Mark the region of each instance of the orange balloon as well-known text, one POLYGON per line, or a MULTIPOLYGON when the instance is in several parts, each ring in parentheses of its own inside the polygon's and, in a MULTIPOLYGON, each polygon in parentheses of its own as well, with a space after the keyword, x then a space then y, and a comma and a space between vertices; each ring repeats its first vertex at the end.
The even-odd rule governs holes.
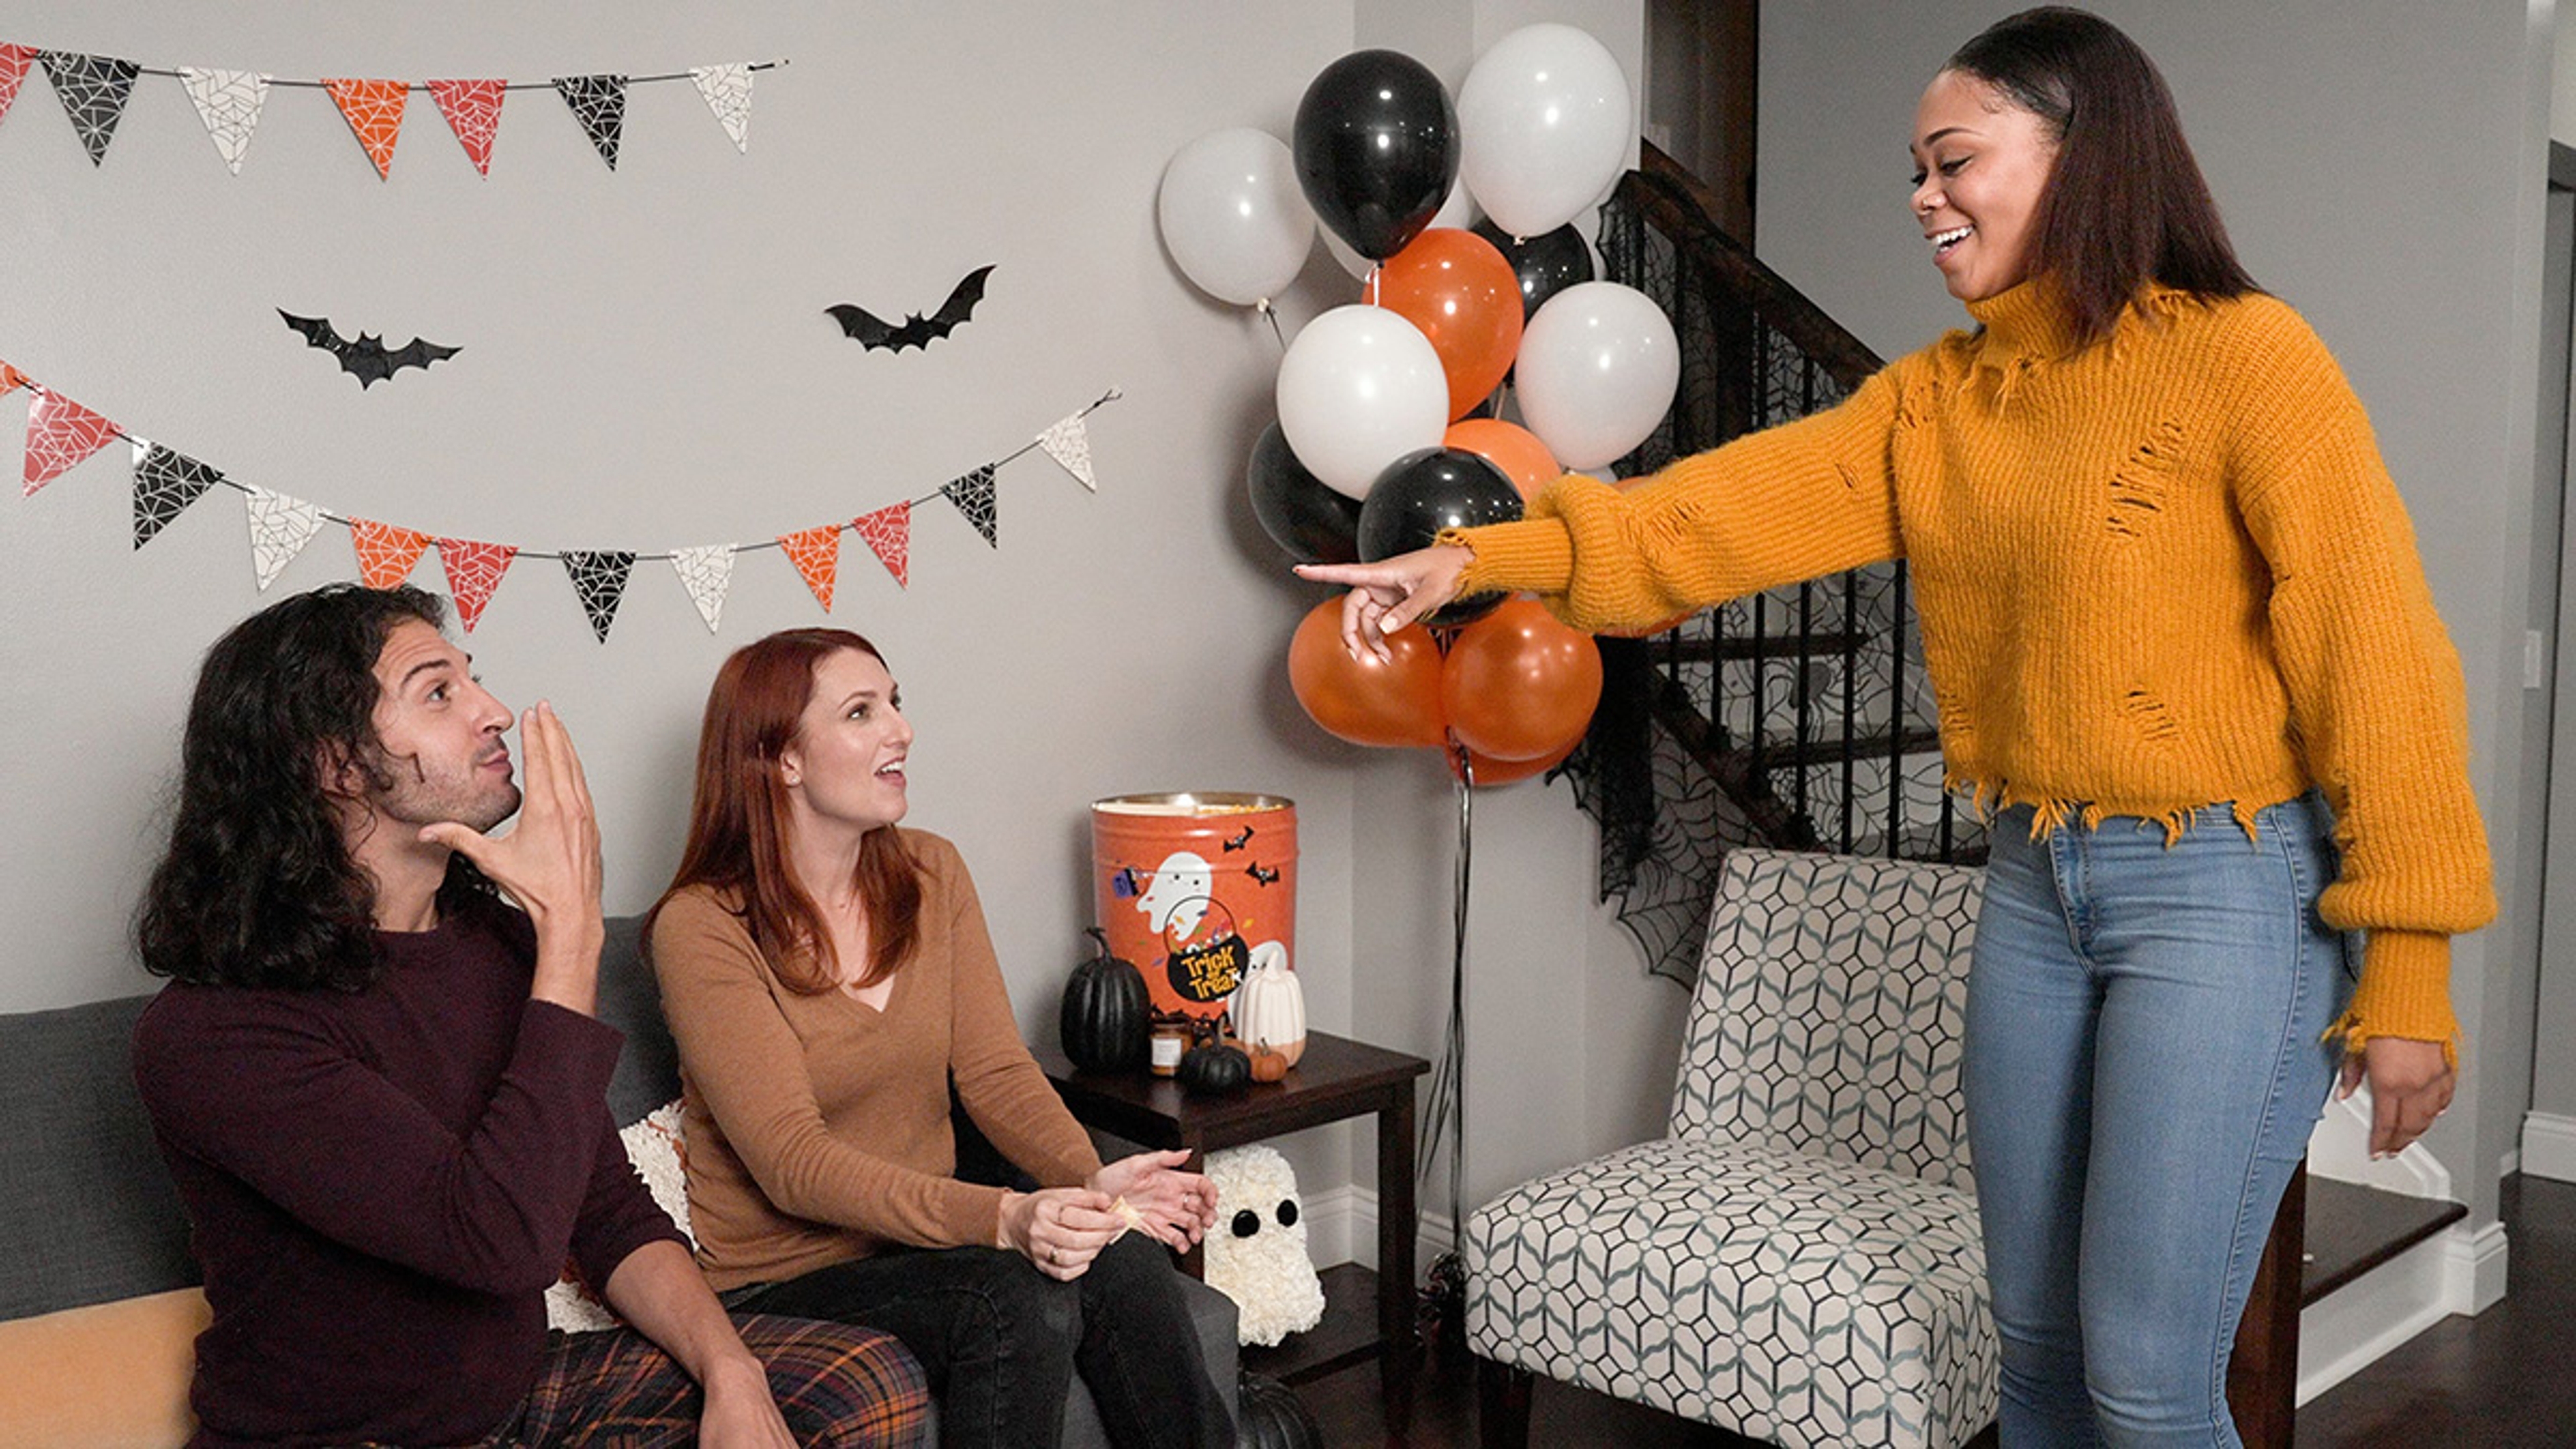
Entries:
MULTIPOLYGON (((1469 753, 1476 789, 1504 785, 1543 774, 1568 758, 1583 741, 1579 732, 1575 738, 1553 753, 1529 760, 1512 761, 1498 760, 1470 749, 1469 753)), ((1455 753, 1446 756, 1454 779, 1460 774, 1455 753)))
POLYGON ((1559 622, 1532 598, 1511 599, 1456 633, 1442 667, 1440 705, 1456 738, 1477 753, 1505 761, 1525 761, 1547 756, 1581 739, 1600 697, 1604 674, 1597 646, 1590 637, 1559 622))
POLYGON ((1527 501, 1534 501, 1540 491, 1564 472, 1544 442, 1520 425, 1493 418, 1477 418, 1454 422, 1445 432, 1442 445, 1478 454, 1502 469, 1527 501))
POLYGON ((1382 265, 1370 285, 1367 300, 1404 316, 1431 341, 1447 377, 1451 419, 1462 417, 1493 392, 1513 365, 1523 328, 1522 300, 1515 271, 1495 246, 1470 232, 1453 228, 1429 228, 1382 265))
POLYGON ((1291 640, 1288 659, 1291 687, 1300 704, 1319 726, 1339 738, 1356 744, 1384 747, 1440 746, 1445 743, 1445 725, 1441 715, 1441 658, 1436 644, 1425 627, 1414 623, 1387 637, 1393 660, 1351 659, 1339 637, 1342 596, 1336 595, 1317 605, 1301 622, 1291 640))

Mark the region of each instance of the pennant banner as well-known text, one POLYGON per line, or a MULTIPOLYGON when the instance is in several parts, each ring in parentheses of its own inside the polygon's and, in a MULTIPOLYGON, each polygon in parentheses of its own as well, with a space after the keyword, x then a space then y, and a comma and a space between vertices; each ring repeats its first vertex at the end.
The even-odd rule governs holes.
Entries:
POLYGON ((899 587, 908 588, 908 544, 911 504, 905 501, 879 509, 855 519, 851 526, 894 578, 899 587))
POLYGON ((255 571, 259 589, 264 592, 312 539, 320 524, 320 512, 309 503, 251 485, 245 495, 255 571))
POLYGON ((138 441, 132 479, 133 547, 139 550, 223 477, 217 470, 162 446, 138 441))
POLYGON ((440 537, 436 543, 464 631, 470 635, 516 553, 516 546, 440 537))
POLYGON ((370 588, 387 589, 404 583, 431 542, 423 532, 352 516, 349 525, 363 583, 370 588))
POLYGON ((975 527, 989 545, 998 548, 998 503, 995 483, 996 465, 988 464, 945 485, 939 490, 975 527))
POLYGON ((727 135, 742 154, 747 154, 749 114, 752 100, 753 78, 750 66, 744 62, 691 68, 690 76, 727 135))
POLYGON ((409 88, 403 81, 380 79, 325 79, 323 83, 383 180, 388 178, 409 88))
POLYGON ((827 613, 832 607, 835 590, 841 525, 831 523, 779 536, 778 541, 827 613))
POLYGON ((136 62, 116 58, 47 50, 41 53, 41 63, 94 166, 102 163, 141 67, 136 62))
POLYGON ((23 496, 33 496, 41 487, 101 449, 118 434, 115 423, 58 393, 39 388, 29 411, 25 447, 23 496))
MULTIPOLYGON (((231 479, 218 469, 140 436, 0 361, 0 395, 24 385, 32 389, 24 447, 25 493, 30 496, 119 437, 129 444, 133 547, 139 550, 218 483, 243 493, 257 585, 264 592, 303 551, 324 521, 348 528, 360 578, 370 588, 393 588, 409 579, 427 548, 437 547, 463 629, 470 634, 521 549, 515 544, 442 537, 385 521, 330 513, 310 502, 231 479)), ((998 549, 997 472, 1121 394, 1113 388, 1087 408, 1049 429, 1042 437, 952 480, 925 497, 889 504, 841 523, 818 525, 774 538, 827 614, 835 605, 842 530, 857 532, 900 588, 908 588, 911 514, 932 496, 946 498, 998 549)), ((711 633, 718 630, 740 544, 722 543, 647 555, 628 550, 567 550, 536 555, 561 560, 597 639, 605 644, 638 560, 667 557, 711 633)))
POLYGON ((726 543, 677 549, 672 556, 673 566, 711 634, 718 629, 738 546, 726 543))
POLYGON ((637 555, 630 551, 567 551, 562 558, 573 586, 598 641, 605 644, 637 555))
POLYGON ((1082 415, 1077 413, 1061 420, 1040 435, 1038 441, 1042 449, 1091 491, 1097 492, 1097 483, 1093 473, 1086 427, 1082 415))
POLYGON ((39 53, 36 48, 17 44, 0 44, 0 118, 4 118, 18 93, 29 67, 36 62, 39 53))
POLYGON ((621 139, 628 78, 620 73, 584 76, 555 78, 553 84, 576 116, 597 151, 611 170, 615 169, 621 139))
POLYGON ((425 85, 476 171, 487 176, 501 108, 506 94, 506 82, 499 79, 429 80, 425 85))
POLYGON ((262 110, 271 78, 254 71, 183 68, 179 75, 230 172, 238 176, 247 147, 262 110))

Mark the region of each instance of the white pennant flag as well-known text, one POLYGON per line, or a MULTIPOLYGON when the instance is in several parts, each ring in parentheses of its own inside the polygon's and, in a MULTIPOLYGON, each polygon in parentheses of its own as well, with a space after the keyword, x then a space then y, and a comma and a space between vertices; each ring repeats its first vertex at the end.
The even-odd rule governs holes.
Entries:
POLYGON ((270 83, 270 76, 250 71, 182 67, 180 75, 218 151, 232 173, 238 175, 270 83))
POLYGON ((1097 492, 1097 486, 1092 466, 1086 428, 1081 414, 1077 413, 1061 420, 1049 428, 1037 440, 1045 451, 1088 489, 1097 492))
POLYGON ((688 72, 728 136, 742 153, 748 154, 748 127, 753 88, 753 75, 747 63, 730 63, 721 65, 694 67, 688 72))
POLYGON ((318 509, 313 504, 253 486, 247 489, 247 513, 258 586, 264 592, 313 537, 321 521, 318 509))
POLYGON ((737 545, 726 543, 679 549, 672 554, 672 564, 711 633, 717 630, 730 581, 737 545))

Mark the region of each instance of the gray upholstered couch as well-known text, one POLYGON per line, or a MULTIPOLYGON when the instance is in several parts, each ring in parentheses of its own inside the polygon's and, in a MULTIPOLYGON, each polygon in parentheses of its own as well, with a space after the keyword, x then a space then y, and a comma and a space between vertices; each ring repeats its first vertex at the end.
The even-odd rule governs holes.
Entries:
MULTIPOLYGON (((128 1036, 148 993, 52 1011, 0 1015, 0 1102, 13 1120, 0 1135, 0 1362, 0 1446, 178 1445, 191 1429, 185 1399, 192 1341, 207 1319, 182 1209, 168 1181, 128 1070, 128 1036)), ((678 1095, 677 1062, 650 971, 638 956, 638 921, 611 920, 599 1014, 627 1034, 609 1098, 621 1126, 678 1095)), ((1231 1402, 1237 1377, 1234 1306, 1222 1295, 1193 1282, 1190 1299, 1214 1379, 1231 1402)), ((1065 1445, 1106 1444, 1091 1400, 1078 1384, 1068 1410, 1065 1445)))

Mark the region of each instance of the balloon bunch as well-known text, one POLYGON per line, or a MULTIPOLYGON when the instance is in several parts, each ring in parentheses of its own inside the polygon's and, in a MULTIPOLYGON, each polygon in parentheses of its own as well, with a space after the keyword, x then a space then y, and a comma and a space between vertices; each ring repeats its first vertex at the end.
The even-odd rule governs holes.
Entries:
MULTIPOLYGON (((1586 32, 1542 23, 1510 33, 1477 59, 1455 101, 1426 66, 1393 50, 1361 50, 1327 65, 1302 96, 1289 145, 1259 130, 1220 130, 1182 147, 1166 169, 1158 202, 1163 239, 1183 274, 1213 297, 1266 312, 1309 260, 1317 223, 1363 285, 1359 301, 1322 312, 1286 343, 1276 382, 1278 421, 1263 432, 1246 466, 1253 509, 1265 532, 1297 562, 1370 561, 1427 545, 1440 529, 1509 521, 1562 471, 1599 469, 1636 448, 1669 411, 1679 371, 1672 324, 1643 293, 1595 278, 1591 249, 1572 223, 1616 185, 1634 133, 1630 88, 1615 58, 1586 32), (1469 199, 1486 219, 1467 228, 1469 199)), ((1290 645, 1291 680, 1302 706, 1329 732, 1361 744, 1444 748, 1483 785, 1538 774, 1573 751, 1599 695, 1598 649, 1532 602, 1488 594, 1456 601, 1395 637, 1393 661, 1352 661, 1339 645, 1337 598, 1310 612, 1290 645)))

